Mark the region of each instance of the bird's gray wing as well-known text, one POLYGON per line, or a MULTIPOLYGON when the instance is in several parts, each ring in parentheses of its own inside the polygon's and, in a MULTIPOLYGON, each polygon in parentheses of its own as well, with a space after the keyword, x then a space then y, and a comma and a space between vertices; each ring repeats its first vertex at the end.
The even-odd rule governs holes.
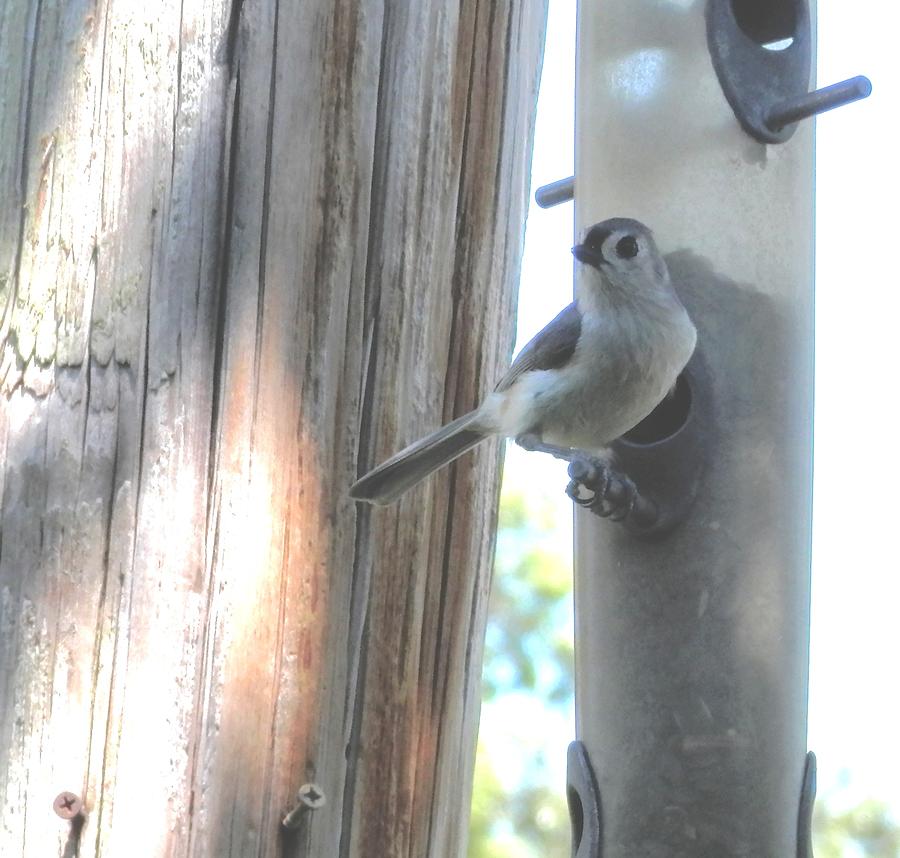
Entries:
POLYGON ((495 388, 498 393, 511 387, 520 376, 529 371, 557 369, 566 365, 573 355, 580 336, 582 325, 581 314, 574 302, 564 309, 531 340, 525 346, 495 388))

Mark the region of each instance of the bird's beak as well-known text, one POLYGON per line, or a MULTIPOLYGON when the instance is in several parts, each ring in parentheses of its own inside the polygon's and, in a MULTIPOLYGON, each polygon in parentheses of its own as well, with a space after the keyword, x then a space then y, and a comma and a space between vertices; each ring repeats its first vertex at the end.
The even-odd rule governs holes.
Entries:
POLYGON ((572 248, 572 252, 575 258, 580 262, 591 266, 599 270, 601 265, 605 264, 606 260, 601 251, 593 249, 584 244, 577 244, 572 248))

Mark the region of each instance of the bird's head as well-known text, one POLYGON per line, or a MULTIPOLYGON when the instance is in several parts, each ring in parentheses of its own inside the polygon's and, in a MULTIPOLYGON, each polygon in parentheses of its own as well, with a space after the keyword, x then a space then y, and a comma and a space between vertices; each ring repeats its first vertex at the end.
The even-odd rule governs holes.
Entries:
POLYGON ((650 230, 639 221, 628 218, 612 218, 591 226, 584 235, 583 241, 572 248, 572 253, 579 262, 599 272, 603 281, 619 290, 629 293, 638 292, 648 294, 667 289, 670 283, 667 268, 658 250, 650 230))

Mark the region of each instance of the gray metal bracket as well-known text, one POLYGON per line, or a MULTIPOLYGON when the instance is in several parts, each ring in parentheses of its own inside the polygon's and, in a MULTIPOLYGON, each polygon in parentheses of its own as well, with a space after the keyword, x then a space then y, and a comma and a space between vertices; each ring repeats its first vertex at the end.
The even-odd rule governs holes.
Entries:
POLYGON ((567 800, 570 816, 572 836, 572 858, 601 858, 602 840, 602 814, 599 787, 584 744, 580 741, 572 741, 568 747, 567 760, 567 800))
POLYGON ((798 813, 797 858, 813 858, 812 837, 812 821, 816 789, 816 755, 810 750, 807 754, 804 770, 798 813))
MULTIPOLYGON (((567 798, 571 828, 571 858, 602 858, 602 807, 599 786, 585 746, 581 741, 574 741, 569 744, 567 755, 567 798)), ((816 756, 811 750, 806 757, 798 808, 797 858, 814 858, 812 846, 812 820, 816 789, 816 756)))
POLYGON ((868 78, 860 76, 809 93, 808 89, 811 74, 812 36, 809 6, 807 0, 708 0, 706 11, 708 47, 720 85, 740 124, 749 135, 763 143, 783 143, 791 137, 798 121, 868 96, 872 90, 868 78))
MULTIPOLYGON (((812 52, 811 19, 807 0, 708 0, 706 10, 708 50, 721 88, 742 128, 755 139, 764 143, 783 143, 792 136, 799 121, 867 97, 871 94, 872 84, 866 76, 858 76, 809 92, 812 52)), ((574 199, 575 177, 568 177, 540 187, 535 192, 535 201, 541 208, 549 208, 574 199)))

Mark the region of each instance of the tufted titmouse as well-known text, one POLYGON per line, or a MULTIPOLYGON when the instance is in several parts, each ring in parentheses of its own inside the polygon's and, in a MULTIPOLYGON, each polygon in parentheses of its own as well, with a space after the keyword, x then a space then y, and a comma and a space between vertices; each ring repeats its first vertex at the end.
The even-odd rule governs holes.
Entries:
POLYGON ((691 356, 696 342, 696 330, 671 283, 669 272, 648 228, 634 219, 613 218, 594 225, 572 250, 577 261, 576 298, 523 348, 499 383, 478 408, 415 442, 360 478, 349 490, 352 498, 387 505, 428 475, 492 435, 510 436, 527 449, 555 452, 562 448, 598 451, 639 423, 662 401, 691 356))

